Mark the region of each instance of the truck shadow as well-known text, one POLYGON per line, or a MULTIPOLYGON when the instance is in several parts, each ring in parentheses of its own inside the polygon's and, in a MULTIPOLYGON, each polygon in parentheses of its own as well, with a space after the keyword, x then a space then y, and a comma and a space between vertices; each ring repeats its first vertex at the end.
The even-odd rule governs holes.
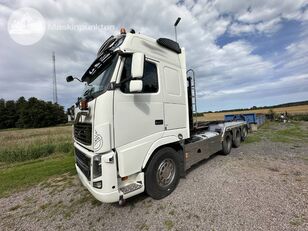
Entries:
MULTIPOLYGON (((210 161, 216 157, 219 156, 223 156, 218 152, 203 160, 193 165, 187 170, 186 171, 186 175, 190 173, 190 172, 194 170, 200 166, 210 161)), ((185 178, 184 176, 183 178, 185 178)))
POLYGON ((145 203, 147 199, 149 199, 155 201, 149 196, 148 196, 146 192, 143 192, 143 193, 136 195, 125 200, 125 205, 119 205, 119 203, 114 203, 110 204, 112 207, 117 208, 128 208, 126 207, 134 208, 136 204, 145 203))

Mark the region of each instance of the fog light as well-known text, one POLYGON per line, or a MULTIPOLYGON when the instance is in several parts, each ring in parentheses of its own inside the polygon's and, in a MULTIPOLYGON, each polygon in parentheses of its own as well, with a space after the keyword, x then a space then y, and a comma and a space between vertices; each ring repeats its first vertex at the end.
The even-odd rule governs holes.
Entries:
POLYGON ((97 182, 93 182, 93 187, 100 189, 102 188, 102 181, 95 181, 97 182))
POLYGON ((102 174, 101 159, 101 155, 97 155, 93 157, 93 179, 101 176, 102 174))

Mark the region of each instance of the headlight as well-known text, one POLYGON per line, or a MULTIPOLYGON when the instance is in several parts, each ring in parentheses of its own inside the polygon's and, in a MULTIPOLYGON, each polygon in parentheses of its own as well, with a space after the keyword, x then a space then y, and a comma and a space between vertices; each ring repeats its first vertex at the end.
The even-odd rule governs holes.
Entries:
POLYGON ((102 175, 101 160, 101 155, 95 155, 93 158, 93 178, 96 178, 102 175))

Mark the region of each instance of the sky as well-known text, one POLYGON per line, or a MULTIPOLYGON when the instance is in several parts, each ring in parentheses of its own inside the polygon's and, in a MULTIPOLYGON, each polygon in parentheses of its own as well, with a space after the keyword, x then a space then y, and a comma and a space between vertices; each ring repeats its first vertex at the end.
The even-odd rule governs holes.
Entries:
POLYGON ((0 98, 8 99, 17 99, 21 96, 28 98, 33 96, 51 102, 53 98, 52 75, 52 52, 56 52, 56 66, 58 97, 58 103, 67 107, 71 106, 81 94, 84 85, 78 82, 66 83, 65 78, 69 74, 80 78, 95 58, 98 49, 109 36, 118 34, 121 27, 132 28, 137 32, 156 38, 163 37, 174 38, 174 23, 178 16, 182 18, 177 27, 178 41, 181 47, 185 47, 187 58, 187 68, 195 69, 196 77, 198 111, 211 111, 258 106, 272 105, 289 102, 308 100, 308 0, 234 0, 189 0, 185 1, 165 0, 136 0, 132 1, 122 0, 107 1, 103 0, 84 1, 80 0, 46 0, 42 1, 18 0, 0 0, 0 98), (35 10, 43 17, 45 29, 36 43, 29 45, 22 45, 12 37, 10 20, 15 12, 26 7, 35 10))

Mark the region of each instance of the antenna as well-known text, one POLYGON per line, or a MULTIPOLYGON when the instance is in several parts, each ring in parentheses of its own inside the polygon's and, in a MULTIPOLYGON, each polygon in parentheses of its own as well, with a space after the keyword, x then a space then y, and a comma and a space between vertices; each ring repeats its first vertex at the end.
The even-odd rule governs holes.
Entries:
POLYGON ((178 17, 174 24, 175 34, 175 40, 177 43, 177 33, 176 28, 179 23, 181 19, 182 18, 178 17))
POLYGON ((57 90, 57 86, 56 73, 55 58, 55 52, 52 52, 53 69, 53 103, 58 103, 57 90))

